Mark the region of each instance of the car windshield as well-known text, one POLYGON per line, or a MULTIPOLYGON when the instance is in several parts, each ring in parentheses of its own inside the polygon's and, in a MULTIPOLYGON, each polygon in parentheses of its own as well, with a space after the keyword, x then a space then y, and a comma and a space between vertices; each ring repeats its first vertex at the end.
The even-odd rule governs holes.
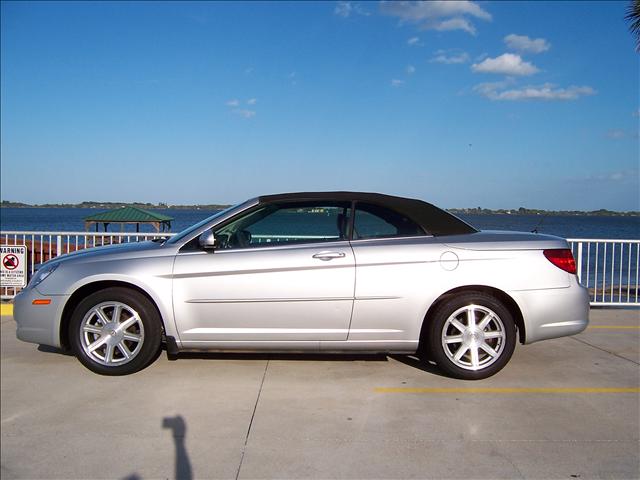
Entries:
POLYGON ((180 232, 174 236, 170 237, 165 244, 174 244, 179 242, 183 239, 207 224, 216 218, 221 216, 233 209, 239 205, 235 205, 216 213, 193 225, 180 232))

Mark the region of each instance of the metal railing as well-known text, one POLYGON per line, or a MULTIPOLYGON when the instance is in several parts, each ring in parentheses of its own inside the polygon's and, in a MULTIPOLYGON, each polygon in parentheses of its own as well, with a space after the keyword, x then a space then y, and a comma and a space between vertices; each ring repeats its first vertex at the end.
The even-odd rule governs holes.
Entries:
MULTIPOLYGON (((25 245, 27 249, 27 270, 29 277, 34 273, 38 265, 58 256, 79 250, 115 244, 151 240, 155 238, 171 236, 175 233, 165 233, 159 234, 155 233, 107 232, 65 232, 61 231, 55 232, 27 231, 1 231, 0 236, 0 245, 25 245)), ((4 299, 11 298, 19 291, 20 287, 0 287, 0 297, 4 299)))
MULTIPOLYGON (((640 264, 640 240, 572 239, 568 239, 577 265, 577 274, 582 284, 589 289, 591 305, 598 306, 640 306, 639 284, 640 264)), ((0 245, 26 245, 27 251, 28 273, 33 274, 39 264, 63 254, 94 247, 116 244, 149 240, 156 238, 173 236, 175 233, 87 232, 2 231, 0 235, 0 245)), ((326 238, 313 236, 255 235, 251 238, 258 243, 276 243, 281 241, 317 238, 326 238)), ((1 298, 12 298, 21 288, 1 287, 0 292, 1 298)))
POLYGON ((577 273, 582 285, 589 289, 591 305, 604 306, 640 306, 639 288, 640 258, 640 240, 571 239, 568 240, 576 261, 577 273))

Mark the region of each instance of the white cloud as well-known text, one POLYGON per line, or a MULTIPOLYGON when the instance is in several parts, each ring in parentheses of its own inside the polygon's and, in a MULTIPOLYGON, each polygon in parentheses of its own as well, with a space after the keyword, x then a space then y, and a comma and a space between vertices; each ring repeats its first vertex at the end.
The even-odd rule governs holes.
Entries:
POLYGON ((416 36, 412 37, 407 40, 407 45, 412 46, 420 46, 424 45, 420 42, 420 38, 416 36))
MULTIPOLYGON (((226 102, 226 106, 230 107, 230 110, 232 113, 248 119, 253 118, 256 114, 255 110, 239 108, 241 103, 238 99, 233 99, 226 102)), ((257 102, 257 98, 249 98, 245 103, 251 106, 255 105, 257 102)))
POLYGON ((391 86, 394 87, 400 87, 405 84, 404 80, 396 79, 392 79, 391 82, 391 86))
POLYGON ((463 30, 472 35, 476 35, 476 30, 472 23, 466 19, 458 17, 435 23, 431 28, 435 30, 440 31, 463 30))
POLYGON ((351 3, 347 1, 339 1, 336 5, 334 12, 335 15, 341 16, 345 18, 350 16, 352 9, 351 3))
POLYGON ((346 18, 354 14, 365 16, 371 15, 372 14, 360 6, 358 3, 349 1, 338 1, 334 10, 334 14, 342 17, 346 18))
POLYGON ((526 100, 561 101, 576 100, 583 96, 595 95, 597 92, 592 87, 586 86, 570 86, 566 88, 559 88, 552 84, 548 83, 538 86, 527 86, 519 88, 506 88, 508 82, 495 82, 493 83, 485 83, 474 86, 474 91, 491 100, 498 101, 519 101, 526 100))
POLYGON ((406 68, 406 73, 410 75, 414 73, 415 73, 416 69, 415 66, 411 65, 408 65, 406 68))
POLYGON ((624 130, 618 129, 610 129, 609 131, 608 129, 606 136, 611 139, 622 139, 626 137, 626 134, 624 130))
POLYGON ((434 29, 442 31, 457 30, 462 30, 472 34, 476 31, 475 27, 467 17, 471 17, 489 22, 492 18, 490 14, 475 2, 464 0, 435 0, 433 1, 381 1, 380 6, 381 13, 399 18, 403 22, 417 24, 423 29, 434 29))
POLYGON ((495 58, 487 58, 481 62, 472 65, 471 70, 477 73, 486 73, 510 75, 522 76, 526 76, 538 73, 539 69, 529 62, 524 61, 518 54, 506 53, 495 58))
POLYGON ((248 119, 253 118, 256 114, 257 113, 253 110, 245 109, 233 109, 232 112, 244 118, 248 119))
POLYGON ((577 180, 584 181, 616 182, 637 182, 637 179, 640 178, 639 173, 637 169, 630 169, 632 170, 616 171, 603 172, 596 174, 590 174, 580 178, 577 180))
POLYGON ((429 61, 433 63, 454 64, 460 64, 468 62, 470 58, 468 54, 469 53, 452 50, 439 50, 434 53, 435 56, 431 59, 429 61))
POLYGON ((468 15, 485 20, 491 20, 491 15, 480 7, 476 2, 463 0, 435 0, 431 1, 382 1, 380 7, 382 12, 388 15, 399 17, 402 21, 416 22, 436 18, 440 18, 464 15, 468 15))
POLYGON ((508 48, 525 53, 532 53, 536 54, 544 52, 550 49, 551 45, 546 39, 542 38, 532 39, 526 36, 511 34, 504 37, 504 41, 508 48))

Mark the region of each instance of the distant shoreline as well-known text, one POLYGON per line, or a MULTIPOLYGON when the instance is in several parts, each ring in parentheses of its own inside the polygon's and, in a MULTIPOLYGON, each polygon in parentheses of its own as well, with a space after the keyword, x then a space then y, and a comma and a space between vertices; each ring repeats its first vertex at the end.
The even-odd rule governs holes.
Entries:
MULTIPOLYGON (((106 202, 84 202, 72 204, 61 203, 49 204, 30 204, 3 200, 0 204, 0 208, 74 208, 97 209, 112 209, 130 206, 146 209, 161 210, 175 209, 180 210, 221 210, 231 206, 226 204, 182 205, 171 205, 164 203, 154 204, 150 203, 106 202)), ((640 211, 628 211, 624 212, 602 209, 591 211, 530 209, 521 207, 516 209, 487 209, 478 207, 476 208, 453 208, 445 210, 453 214, 472 215, 546 215, 569 216, 614 216, 633 217, 640 216, 640 211)))
POLYGON ((61 203, 49 204, 30 204, 19 202, 15 202, 3 200, 0 204, 0 207, 13 208, 81 208, 104 209, 112 209, 130 206, 145 209, 161 210, 174 209, 211 210, 221 210, 227 208, 232 205, 218 204, 192 205, 171 205, 163 203, 154 204, 150 203, 124 202, 84 202, 72 204, 61 203))

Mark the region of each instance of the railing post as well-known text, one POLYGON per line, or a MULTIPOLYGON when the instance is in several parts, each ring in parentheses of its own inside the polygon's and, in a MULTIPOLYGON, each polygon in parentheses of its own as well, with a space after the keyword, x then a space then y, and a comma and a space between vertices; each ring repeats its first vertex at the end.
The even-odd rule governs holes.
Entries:
POLYGON ((57 241, 56 256, 60 256, 62 251, 62 237, 61 235, 57 235, 57 241))
POLYGON ((582 281, 582 252, 583 246, 582 242, 578 242, 577 247, 577 275, 580 282, 580 283, 584 285, 582 281))

